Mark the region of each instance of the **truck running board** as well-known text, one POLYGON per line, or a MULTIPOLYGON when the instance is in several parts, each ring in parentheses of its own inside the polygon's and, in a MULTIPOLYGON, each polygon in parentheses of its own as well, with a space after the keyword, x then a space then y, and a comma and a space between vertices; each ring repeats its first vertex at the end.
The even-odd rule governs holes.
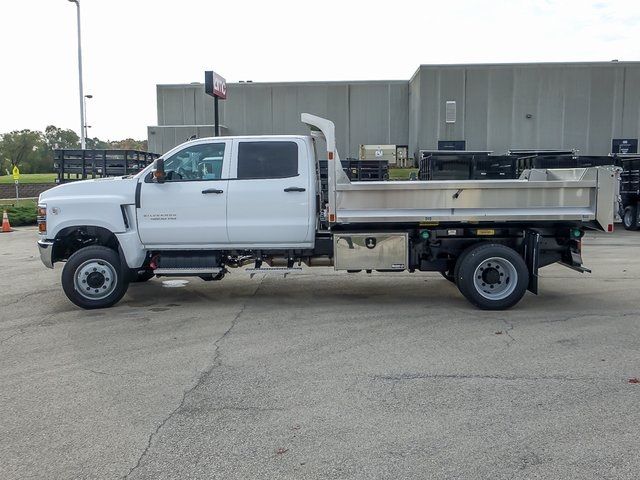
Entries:
POLYGON ((223 270, 220 268, 157 268, 153 271, 155 275, 176 276, 196 276, 212 274, 218 274, 223 270))
POLYGON ((291 273, 301 273, 303 269, 300 267, 264 267, 256 268, 252 267, 250 268, 246 268, 245 271, 250 274, 250 278, 260 273, 273 274, 279 274, 286 278, 287 275, 291 273))

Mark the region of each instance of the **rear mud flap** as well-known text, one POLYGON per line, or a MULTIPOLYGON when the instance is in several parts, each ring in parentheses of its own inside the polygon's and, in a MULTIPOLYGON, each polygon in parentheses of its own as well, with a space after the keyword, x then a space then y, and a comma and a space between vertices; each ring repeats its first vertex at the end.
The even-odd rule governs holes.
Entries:
POLYGON ((534 231, 527 230, 525 234, 524 257, 525 262, 529 271, 529 279, 528 290, 532 293, 538 295, 538 280, 539 258, 539 254, 540 234, 534 231))

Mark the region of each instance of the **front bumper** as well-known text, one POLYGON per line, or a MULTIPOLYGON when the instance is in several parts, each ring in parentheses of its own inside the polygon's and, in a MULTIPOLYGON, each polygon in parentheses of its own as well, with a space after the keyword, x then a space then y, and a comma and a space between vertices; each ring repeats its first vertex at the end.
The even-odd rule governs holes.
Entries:
POLYGON ((40 240, 37 242, 38 246, 41 260, 44 265, 48 268, 53 269, 53 265, 52 256, 54 242, 46 240, 40 240))

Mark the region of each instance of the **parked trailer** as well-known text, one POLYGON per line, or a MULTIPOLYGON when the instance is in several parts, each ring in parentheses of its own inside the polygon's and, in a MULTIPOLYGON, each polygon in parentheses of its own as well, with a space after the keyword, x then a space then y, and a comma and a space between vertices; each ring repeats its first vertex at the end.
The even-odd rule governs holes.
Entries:
POLYGON ((506 157, 514 162, 514 170, 517 177, 524 171, 530 169, 569 168, 580 168, 577 150, 530 149, 511 149, 506 152, 506 157))
POLYGON ((116 150, 94 149, 77 150, 57 149, 54 153, 54 168, 57 174, 56 184, 72 181, 135 174, 152 163, 152 162, 161 155, 149 152, 134 150, 116 150))
POLYGON ((155 276, 196 276, 206 280, 220 280, 233 269, 246 266, 248 275, 299 273, 303 263, 310 267, 331 266, 338 271, 439 272, 473 304, 482 309, 504 309, 514 306, 528 290, 538 293, 538 269, 556 262, 583 273, 588 271, 582 264, 582 238, 586 229, 613 231, 617 178, 613 167, 528 170, 519 179, 503 180, 385 181, 352 182, 344 171, 338 155, 333 121, 303 113, 301 119, 310 129, 312 135, 228 137, 198 139, 176 147, 135 176, 76 182, 53 188, 39 196, 39 248, 43 263, 50 268, 63 261, 62 286, 70 301, 83 308, 110 307, 123 297, 130 281, 143 281, 155 276), (327 189, 321 189, 315 141, 320 140, 326 147, 327 189))
POLYGON ((421 150, 420 154, 418 178, 422 180, 454 180, 471 179, 475 180, 490 179, 511 179, 516 178, 515 164, 512 159, 505 156, 492 155, 492 151, 465 151, 443 150, 421 150))
POLYGON ((639 220, 640 210, 639 206, 640 200, 640 155, 636 154, 618 154, 617 156, 622 166, 622 171, 620 174, 620 194, 621 198, 620 205, 620 216, 622 220, 624 228, 628 230, 638 230, 640 224, 639 220))
POLYGON ((620 162, 618 156, 614 155, 604 156, 579 156, 576 150, 522 150, 512 149, 503 155, 497 155, 487 151, 434 151, 424 150, 420 151, 419 174, 420 180, 433 180, 454 179, 458 180, 475 179, 515 179, 520 177, 525 170, 536 169, 580 168, 596 166, 614 165, 619 166, 620 162))

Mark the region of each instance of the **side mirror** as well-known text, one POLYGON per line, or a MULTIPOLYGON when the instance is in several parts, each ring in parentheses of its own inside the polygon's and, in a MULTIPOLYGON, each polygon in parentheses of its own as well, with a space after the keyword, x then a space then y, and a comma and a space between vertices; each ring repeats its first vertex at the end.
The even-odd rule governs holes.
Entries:
POLYGON ((156 160, 156 168, 154 174, 154 180, 158 183, 164 183, 166 178, 166 176, 164 168, 164 159, 160 158, 156 160))

